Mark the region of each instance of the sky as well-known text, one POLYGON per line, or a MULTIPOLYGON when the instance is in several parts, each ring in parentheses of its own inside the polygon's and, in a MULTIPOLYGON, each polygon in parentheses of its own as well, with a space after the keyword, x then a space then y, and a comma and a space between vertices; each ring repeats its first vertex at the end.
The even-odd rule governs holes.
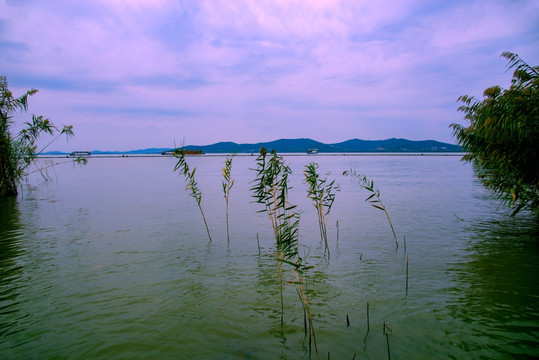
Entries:
MULTIPOLYGON (((510 86, 511 73, 500 54, 506 50, 516 53, 531 66, 539 65, 539 1, 529 0, 139 0, 0 0, 0 75, 6 76, 11 91, 17 96, 34 87, 40 91, 30 99, 29 113, 48 116, 57 126, 72 124, 76 135, 68 142, 60 138, 47 150, 124 150, 181 145, 206 145, 221 141, 252 143, 288 138, 309 138, 326 143, 335 143, 354 138, 370 140, 401 138, 455 143, 449 124, 456 122, 465 123, 456 98, 467 93, 481 99, 484 88, 494 85, 510 86)), ((27 114, 16 119, 20 122, 30 119, 27 114)))

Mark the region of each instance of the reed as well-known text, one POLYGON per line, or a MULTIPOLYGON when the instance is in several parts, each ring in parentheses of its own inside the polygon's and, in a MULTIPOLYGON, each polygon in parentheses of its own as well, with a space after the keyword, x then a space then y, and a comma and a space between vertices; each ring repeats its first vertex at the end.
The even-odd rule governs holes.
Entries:
POLYGON ((264 208, 259 212, 266 212, 272 225, 275 237, 277 250, 277 259, 279 263, 281 311, 281 325, 284 325, 283 278, 283 265, 289 265, 292 269, 296 280, 292 282, 298 286, 298 293, 307 316, 309 328, 309 344, 314 344, 316 357, 319 357, 312 314, 305 287, 305 271, 313 267, 306 265, 306 259, 301 257, 299 253, 298 233, 299 227, 299 213, 295 210, 296 206, 290 204, 288 196, 290 188, 288 184, 288 177, 292 172, 289 166, 285 165, 284 159, 273 150, 268 160, 266 149, 262 147, 257 160, 256 176, 252 190, 257 203, 263 204, 264 208))
POLYGON ((364 344, 364 352, 366 352, 367 344, 367 338, 369 334, 370 328, 369 309, 369 303, 367 300, 366 309, 366 323, 367 329, 363 340, 364 344))
POLYGON ((387 322, 384 321, 383 326, 383 333, 386 338, 386 344, 387 348, 388 360, 392 359, 391 358, 389 342, 389 334, 390 334, 392 330, 388 327, 387 322))
POLYGON ((405 285, 405 296, 409 295, 408 294, 408 264, 409 264, 408 259, 408 255, 406 255, 406 268, 405 285))
POLYGON ((307 266, 305 260, 301 258, 296 251, 295 257, 295 261, 291 261, 286 259, 279 259, 281 263, 285 263, 291 266, 293 271, 296 278, 295 282, 298 286, 298 290, 303 307, 307 314, 308 321, 309 327, 309 347, 310 349, 311 339, 314 346, 316 358, 319 359, 319 353, 317 345, 312 313, 311 309, 305 289, 305 273, 307 270, 312 268, 312 266, 307 266))
POLYGON ((178 161, 174 168, 174 172, 178 171, 180 175, 185 176, 186 188, 190 193, 190 194, 196 201, 198 207, 202 216, 204 222, 210 242, 212 242, 212 240, 206 219, 201 205, 202 195, 202 191, 198 188, 198 184, 195 179, 196 166, 191 171, 185 159, 185 154, 183 149, 178 149, 174 155, 178 160, 178 161))
POLYGON ((230 242, 229 227, 229 203, 230 191, 234 184, 234 180, 231 178, 231 174, 232 160, 235 155, 234 153, 229 157, 228 155, 225 161, 225 166, 222 170, 223 179, 222 184, 222 188, 225 200, 226 206, 226 223, 227 237, 227 241, 230 242))
POLYGON ((330 254, 327 236, 327 217, 328 217, 335 199, 336 192, 339 191, 338 187, 334 187, 335 179, 327 184, 327 179, 322 179, 317 172, 319 165, 314 162, 307 164, 304 171, 305 179, 305 183, 309 186, 308 191, 308 196, 312 201, 314 206, 317 210, 321 240, 325 245, 325 249, 328 253, 328 257, 330 254))
POLYGON ((272 225, 277 247, 277 256, 279 260, 280 286, 281 312, 281 325, 284 325, 283 277, 282 260, 285 260, 285 254, 289 257, 297 252, 297 237, 299 225, 299 213, 294 211, 295 207, 290 205, 288 201, 288 194, 289 190, 288 181, 288 177, 291 172, 290 166, 285 165, 283 158, 279 156, 273 150, 268 160, 266 148, 262 147, 256 161, 257 161, 256 175, 253 186, 250 190, 254 192, 253 196, 257 203, 264 205, 264 208, 258 212, 266 212, 272 225))
POLYGON ((373 180, 369 180, 365 175, 360 175, 355 172, 356 171, 352 169, 347 171, 343 172, 343 175, 351 177, 357 179, 359 183, 363 188, 371 193, 365 200, 369 202, 374 208, 384 211, 387 218, 393 234, 396 246, 398 249, 398 243, 396 235, 389 215, 385 206, 380 197, 380 191, 374 187, 374 183, 373 180))

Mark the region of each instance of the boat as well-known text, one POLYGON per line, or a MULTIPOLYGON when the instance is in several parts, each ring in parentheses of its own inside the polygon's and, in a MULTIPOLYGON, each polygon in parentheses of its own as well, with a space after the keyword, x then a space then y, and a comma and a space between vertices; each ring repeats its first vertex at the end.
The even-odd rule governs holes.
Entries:
POLYGON ((318 154, 318 149, 308 149, 307 154, 318 154))
MULTIPOLYGON (((204 154, 203 151, 199 150, 183 150, 183 154, 186 155, 200 155, 204 154)), ((172 150, 164 151, 160 154, 165 155, 180 155, 180 150, 176 149, 178 150, 172 150)))
POLYGON ((70 153, 70 156, 75 157, 82 157, 91 156, 91 152, 89 151, 72 151, 74 152, 70 153))

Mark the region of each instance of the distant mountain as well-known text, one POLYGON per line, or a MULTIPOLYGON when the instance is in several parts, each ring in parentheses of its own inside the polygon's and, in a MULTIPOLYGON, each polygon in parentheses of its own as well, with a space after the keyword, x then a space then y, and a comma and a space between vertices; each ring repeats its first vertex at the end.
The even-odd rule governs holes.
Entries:
POLYGON ((186 149, 193 150, 200 150, 206 153, 258 153, 261 147, 265 147, 269 151, 273 149, 278 152, 285 153, 300 153, 307 152, 308 149, 317 149, 321 152, 335 152, 331 146, 309 139, 301 138, 303 139, 282 139, 269 142, 265 142, 248 144, 239 144, 231 142, 222 142, 211 145, 203 146, 195 146, 193 145, 185 146, 186 149))
POLYGON ((206 153, 257 153, 263 145, 269 151, 272 149, 279 153, 305 153, 310 149, 317 149, 319 153, 339 153, 362 152, 395 152, 399 153, 404 152, 462 152, 460 146, 431 140, 415 141, 405 139, 369 140, 352 139, 340 143, 330 144, 326 144, 310 139, 303 138, 301 139, 282 139, 274 141, 250 144, 238 144, 231 142, 223 142, 205 146, 197 146, 191 145, 184 148, 194 150, 200 150, 206 153))
POLYGON ((98 155, 103 154, 103 155, 118 154, 134 154, 132 155, 139 154, 160 154, 165 151, 169 151, 171 149, 169 148, 148 148, 146 149, 142 149, 126 151, 104 151, 96 150, 92 151, 93 156, 94 155, 98 155))
POLYGON ((343 152, 462 152, 461 147, 456 145, 431 140, 415 141, 404 139, 391 138, 386 140, 366 140, 354 139, 331 145, 343 152))
MULTIPOLYGON (((461 146, 431 140, 415 141, 404 139, 393 138, 384 140, 367 140, 353 139, 338 143, 330 144, 326 144, 307 138, 301 138, 299 139, 281 139, 269 142, 265 142, 246 144, 239 144, 232 142, 221 142, 210 145, 188 145, 183 148, 190 150, 199 150, 205 153, 258 153, 261 147, 265 147, 269 151, 274 150, 279 153, 305 153, 310 149, 317 149, 319 153, 352 153, 371 152, 420 153, 461 152, 461 146)), ((107 154, 161 154, 162 152, 172 150, 171 148, 150 148, 128 151, 102 151, 98 150, 92 151, 92 155, 107 154)), ((52 155, 52 152, 45 154, 52 155)), ((55 154, 61 154, 56 151, 55 154)))

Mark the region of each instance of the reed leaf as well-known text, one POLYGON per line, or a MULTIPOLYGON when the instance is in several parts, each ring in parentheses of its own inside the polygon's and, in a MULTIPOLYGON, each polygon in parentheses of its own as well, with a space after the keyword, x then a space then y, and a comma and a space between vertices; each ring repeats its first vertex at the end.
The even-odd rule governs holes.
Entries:
POLYGON ((380 197, 380 191, 376 188, 375 188, 373 180, 369 180, 365 175, 361 175, 357 174, 355 170, 351 169, 343 172, 343 175, 352 177, 352 178, 357 180, 358 182, 363 188, 371 193, 366 199, 365 201, 369 202, 371 206, 377 209, 384 211, 391 229, 393 235, 395 240, 396 248, 398 248, 398 243, 396 235, 388 212, 385 206, 380 197))
POLYGON ((211 236, 204 212, 201 205, 202 196, 202 192, 199 188, 195 178, 196 166, 191 171, 186 161, 184 151, 180 147, 174 155, 178 160, 174 168, 174 172, 178 171, 180 175, 185 176, 186 188, 189 192, 190 196, 192 196, 195 200, 202 216, 207 233, 210 242, 212 242, 211 236))

